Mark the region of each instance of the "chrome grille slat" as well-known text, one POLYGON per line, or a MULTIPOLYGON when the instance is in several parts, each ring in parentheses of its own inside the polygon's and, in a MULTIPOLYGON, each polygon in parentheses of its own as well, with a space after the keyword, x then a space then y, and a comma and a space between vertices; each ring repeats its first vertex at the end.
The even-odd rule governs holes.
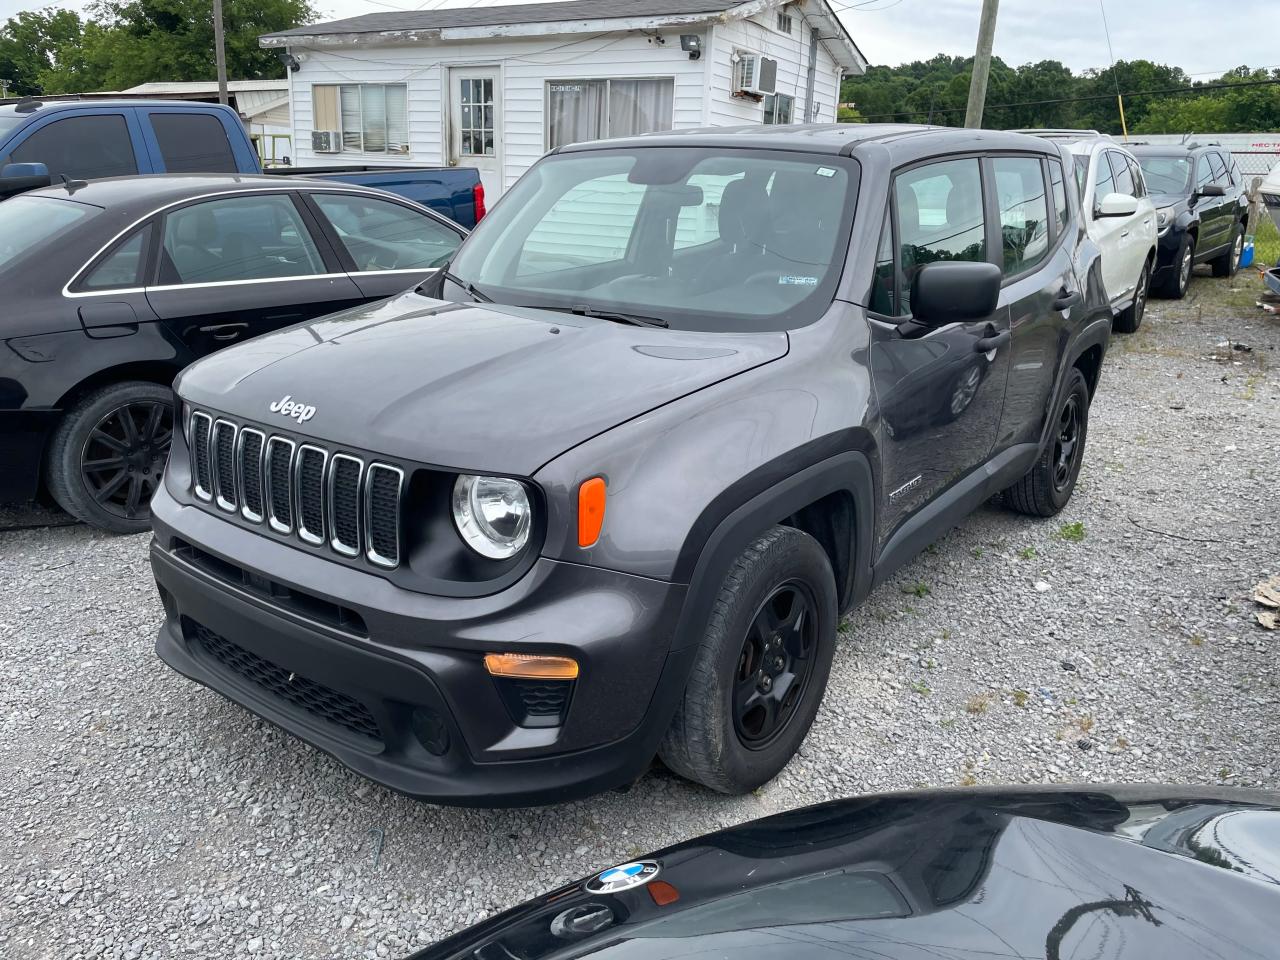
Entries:
POLYGON ((236 452, 236 462, 237 478, 241 500, 241 515, 252 523, 260 523, 264 520, 265 510, 263 499, 263 459, 265 436, 261 431, 247 427, 240 430, 236 452))
POLYGON ((220 509, 233 513, 237 506, 237 489, 235 471, 235 448, 237 428, 232 422, 222 419, 214 422, 210 447, 210 455, 213 471, 213 489, 215 502, 220 509))
POLYGON ((361 559, 383 569, 395 569, 401 563, 401 502, 405 489, 403 469, 309 442, 299 442, 199 410, 190 413, 187 433, 193 489, 197 498, 254 525, 264 523, 277 535, 295 537, 307 546, 326 548, 347 559, 361 559))

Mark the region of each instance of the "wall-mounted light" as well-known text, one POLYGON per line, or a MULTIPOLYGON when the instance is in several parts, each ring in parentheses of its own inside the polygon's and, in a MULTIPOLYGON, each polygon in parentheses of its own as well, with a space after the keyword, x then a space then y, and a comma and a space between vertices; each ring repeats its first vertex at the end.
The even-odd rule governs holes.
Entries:
POLYGON ((701 36, 694 34, 680 35, 681 46, 681 50, 687 52, 690 60, 698 60, 702 55, 701 36))
POLYGON ((278 50, 277 55, 282 64, 289 70, 296 72, 301 69, 301 61, 286 50, 278 50))

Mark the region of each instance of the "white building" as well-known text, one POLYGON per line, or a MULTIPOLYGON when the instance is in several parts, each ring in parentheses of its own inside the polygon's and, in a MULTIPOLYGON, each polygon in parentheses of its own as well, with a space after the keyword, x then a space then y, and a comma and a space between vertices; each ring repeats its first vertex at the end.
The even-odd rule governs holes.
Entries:
POLYGON ((841 76, 865 71, 866 61, 826 0, 566 0, 554 3, 375 13, 262 36, 261 46, 278 50, 287 64, 295 162, 303 167, 338 163, 456 165, 479 167, 488 196, 497 197, 547 150, 566 143, 668 129, 759 123, 835 122, 841 76))

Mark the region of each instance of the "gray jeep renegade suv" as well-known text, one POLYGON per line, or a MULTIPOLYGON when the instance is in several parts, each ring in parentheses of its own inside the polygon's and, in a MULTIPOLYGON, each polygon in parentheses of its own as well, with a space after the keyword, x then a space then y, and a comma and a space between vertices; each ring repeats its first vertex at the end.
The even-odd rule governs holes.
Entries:
POLYGON ((670 769, 725 793, 747 792, 775 775, 801 745, 824 695, 842 613, 986 499, 1001 492, 1011 509, 1043 517, 1061 510, 1073 491, 1111 322, 1095 249, 1082 232, 1070 165, 1054 144, 1021 135, 931 128, 850 125, 702 130, 559 148, 524 175, 466 241, 449 267, 405 294, 249 341, 192 365, 175 384, 183 419, 154 508, 153 567, 167 614, 156 648, 165 662, 394 789, 438 802, 493 805, 553 802, 629 783, 659 757, 670 769))

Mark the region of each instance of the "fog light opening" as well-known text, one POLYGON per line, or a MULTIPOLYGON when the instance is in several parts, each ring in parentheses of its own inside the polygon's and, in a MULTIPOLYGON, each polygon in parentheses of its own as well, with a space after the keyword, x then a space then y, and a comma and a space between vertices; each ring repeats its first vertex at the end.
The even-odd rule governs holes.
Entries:
POLYGON ((413 734, 424 748, 434 756, 443 756, 449 749, 449 733, 443 718, 433 711, 420 707, 413 710, 410 723, 413 734))

